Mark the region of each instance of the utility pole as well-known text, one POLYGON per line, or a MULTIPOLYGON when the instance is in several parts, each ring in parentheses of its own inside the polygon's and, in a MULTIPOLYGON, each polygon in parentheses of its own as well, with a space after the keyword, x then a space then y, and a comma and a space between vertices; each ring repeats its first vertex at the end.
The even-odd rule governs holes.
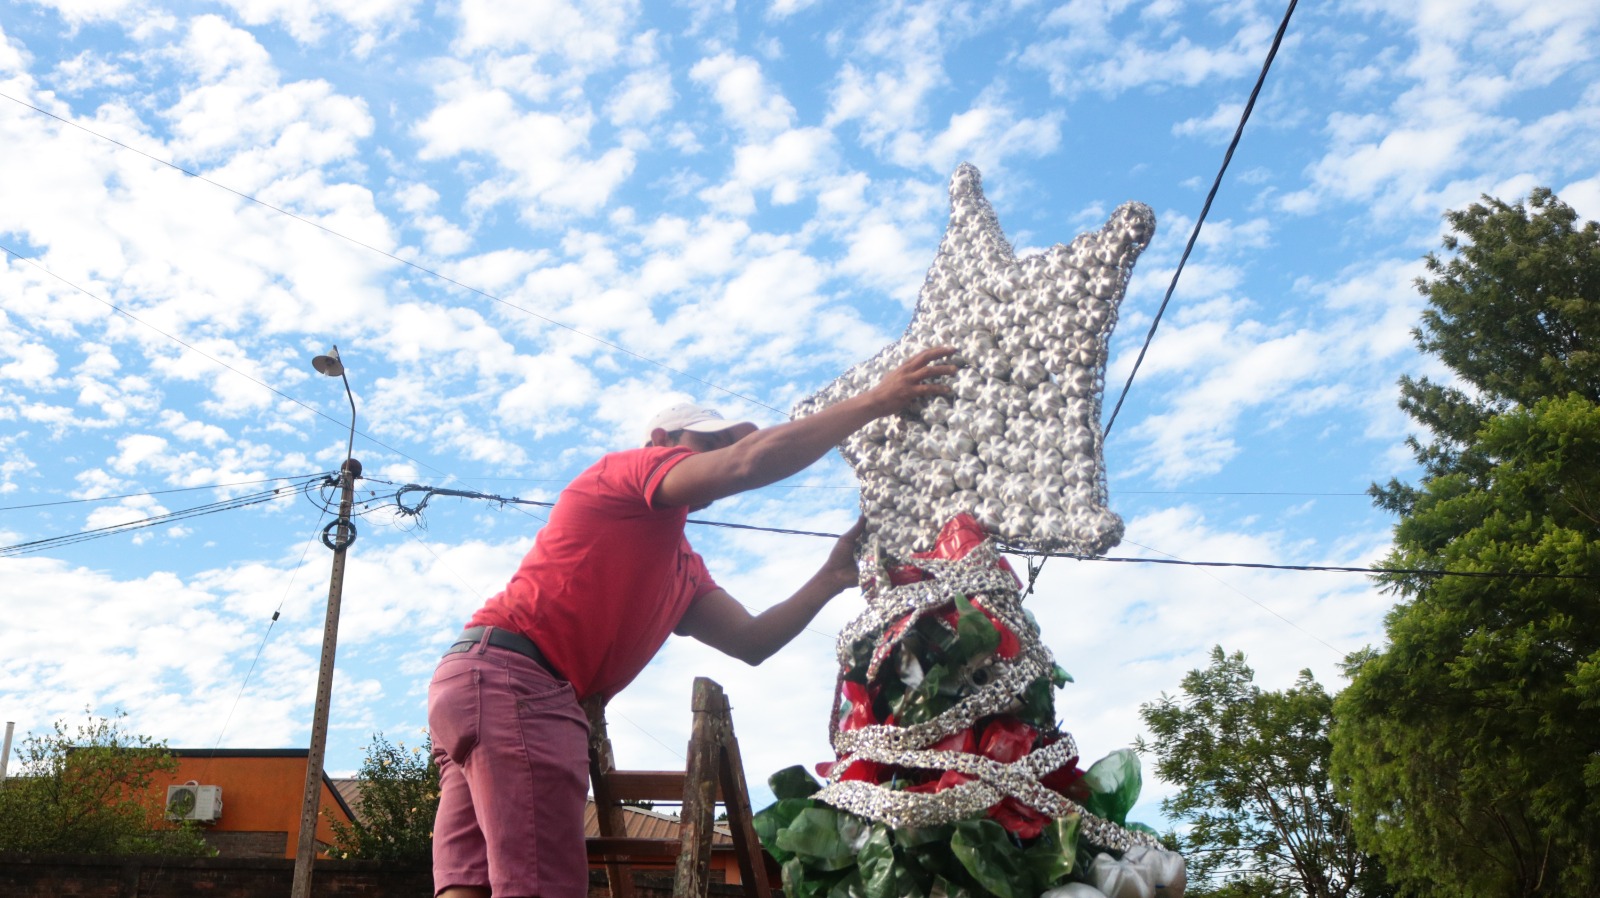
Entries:
POLYGON ((341 491, 339 517, 323 531, 322 541, 334 552, 308 758, 291 898, 310 898, 312 873, 316 852, 316 831, 320 807, 329 714, 342 589, 347 550, 356 537, 355 528, 350 519, 353 502, 354 483, 361 475, 361 464, 351 456, 356 416, 355 404, 336 345, 328 355, 316 356, 312 366, 323 375, 341 377, 352 411, 349 440, 345 460, 341 466, 339 484, 341 491))
POLYGON ((11 721, 7 721, 5 728, 4 743, 3 750, 0 750, 0 784, 5 780, 10 756, 15 723, 11 721))

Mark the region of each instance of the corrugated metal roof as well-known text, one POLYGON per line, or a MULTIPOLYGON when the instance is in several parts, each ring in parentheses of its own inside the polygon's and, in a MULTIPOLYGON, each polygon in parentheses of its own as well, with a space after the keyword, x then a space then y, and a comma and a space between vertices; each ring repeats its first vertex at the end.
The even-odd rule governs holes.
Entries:
POLYGON ((340 796, 351 811, 354 818, 360 819, 362 795, 359 778, 338 778, 331 780, 335 792, 340 796))
MULTIPOLYGON (((627 837, 674 839, 679 837, 681 824, 678 817, 647 809, 624 805, 622 809, 627 837)), ((586 836, 600 836, 595 802, 591 799, 586 802, 584 822, 586 836)), ((712 845, 732 845, 731 832, 725 823, 716 823, 713 828, 712 845)))

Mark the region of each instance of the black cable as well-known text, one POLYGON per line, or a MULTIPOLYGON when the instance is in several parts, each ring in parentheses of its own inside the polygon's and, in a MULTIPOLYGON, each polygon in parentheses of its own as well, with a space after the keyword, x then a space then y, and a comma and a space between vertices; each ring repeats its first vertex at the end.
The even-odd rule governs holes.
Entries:
POLYGON ((1357 573, 1372 575, 1397 574, 1440 577, 1449 576, 1488 579, 1528 579, 1595 580, 1600 578, 1590 575, 1505 571, 1466 571, 1442 569, 1388 568, 1318 565, 1288 565, 1264 563, 1201 561, 1111 556, 1089 556, 1060 552, 1048 552, 1007 547, 1003 547, 1003 551, 1021 556, 1046 558, 1053 557, 1067 558, 1080 561, 1093 561, 1156 564, 1201 567, 1222 567, 1314 572, 1357 573))
POLYGON ((328 472, 309 475, 300 475, 289 477, 277 477, 204 486, 186 487, 81 499, 64 500, 24 505, 0 506, 0 511, 20 510, 74 504, 118 500, 128 498, 135 498, 191 491, 228 488, 239 486, 288 480, 298 480, 303 478, 327 476, 328 472))
POLYGON ((1137 372, 1147 352, 1163 314, 1169 303, 1185 264, 1190 255, 1240 139, 1285 33, 1291 17, 1297 4, 1297 0, 1290 0, 1232 139, 1226 151, 1223 161, 1204 203, 1175 271, 1127 380, 1102 433, 1102 437, 1108 437, 1137 372))
MULTIPOLYGON (((114 311, 242 377, 319 416, 343 427, 346 423, 244 372, 143 320, 126 310, 46 268, 32 258, 0 244, 0 251, 20 260, 88 297, 107 306, 114 311)), ((377 445, 425 467, 443 474, 442 470, 391 446, 360 430, 353 430, 357 434, 377 445)))
MULTIPOLYGON (((1454 576, 1493 579, 1544 579, 1589 580, 1600 579, 1589 575, 1555 574, 1535 572, 1492 572, 1437 569, 1387 568, 1316 565, 1292 565, 1246 562, 1195 561, 1114 556, 1088 556, 1074 553, 1042 551, 1006 545, 1002 542, 999 548, 1007 553, 1027 558, 1066 558, 1081 561, 1157 564, 1202 567, 1223 567, 1312 572, 1359 573, 1371 575, 1403 574, 1425 576, 1454 576)), ((407 484, 396 493, 395 501, 403 515, 419 516, 433 495, 489 500, 501 503, 554 507, 554 503, 413 484, 407 484), (421 492, 426 495, 414 506, 408 507, 399 498, 405 492, 421 492)), ((781 528, 689 518, 686 523, 775 534, 837 539, 843 534, 781 528)))
POLYGON ((772 533, 782 535, 796 535, 836 539, 840 538, 843 534, 787 529, 690 518, 686 523, 715 527, 772 533))
POLYGON ((401 515, 418 517, 434 495, 492 501, 502 504, 525 505, 553 508, 555 503, 550 502, 507 497, 470 491, 433 487, 413 483, 402 486, 394 495, 394 501, 401 515), (410 492, 422 492, 423 496, 415 506, 407 506, 401 497, 410 492))
POLYGON ((317 481, 309 480, 292 488, 284 487, 154 516, 79 532, 29 541, 0 548, 0 557, 10 557, 44 550, 172 522, 265 503, 310 489, 317 481))
POLYGON ((1208 491, 1186 490, 1130 490, 1112 489, 1111 492, 1123 495, 1187 495, 1210 496, 1295 496, 1318 497, 1370 497, 1368 492, 1313 492, 1291 491, 1208 491))
POLYGON ((232 194, 237 197, 283 215, 434 278, 541 320, 549 324, 730 396, 770 410, 788 418, 788 413, 753 398, 723 387, 594 335, 586 332, 457 280, 434 270, 342 233, 315 221, 232 188, 168 161, 5 93, 0 93, 0 97, 13 102, 190 177, 232 194))

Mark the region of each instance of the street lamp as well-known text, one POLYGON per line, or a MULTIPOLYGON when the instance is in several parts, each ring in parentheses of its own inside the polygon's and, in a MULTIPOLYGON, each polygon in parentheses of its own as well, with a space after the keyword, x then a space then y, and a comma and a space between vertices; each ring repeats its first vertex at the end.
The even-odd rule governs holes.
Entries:
POLYGON ((315 854, 315 836, 320 803, 340 605, 347 549, 357 535, 351 520, 354 481, 361 475, 361 463, 352 457, 356 417, 356 407, 338 350, 335 345, 328 354, 316 356, 312 361, 313 369, 327 376, 341 377, 352 411, 346 457, 340 469, 339 483, 341 490, 339 518, 323 530, 322 541, 334 552, 308 758, 291 898, 310 898, 311 875, 315 854))

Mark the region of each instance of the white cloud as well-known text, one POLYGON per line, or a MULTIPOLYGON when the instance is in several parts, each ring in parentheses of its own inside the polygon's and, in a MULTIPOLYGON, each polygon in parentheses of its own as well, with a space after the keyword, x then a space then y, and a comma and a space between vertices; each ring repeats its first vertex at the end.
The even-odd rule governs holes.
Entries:
POLYGON ((24 386, 43 386, 50 383, 58 368, 58 361, 55 352, 42 343, 11 344, 0 346, 0 356, 10 360, 0 366, 0 380, 14 381, 24 386))
POLYGON ((438 87, 441 100, 415 128, 422 141, 421 159, 429 160, 471 155, 487 155, 498 167, 497 176, 480 182, 472 191, 473 204, 486 207, 505 200, 519 200, 523 217, 535 221, 563 211, 592 214, 607 204, 613 191, 632 173, 635 163, 634 151, 618 146, 594 156, 586 156, 595 119, 585 107, 554 113, 521 109, 508 92, 466 78, 438 87))
POLYGON ((1511 160, 1537 181, 1546 182, 1574 168, 1565 160, 1583 158, 1600 145, 1600 127, 1592 113, 1600 104, 1591 89, 1579 107, 1537 116, 1517 101, 1580 63, 1571 42, 1600 31, 1600 12, 1583 5, 1555 9, 1547 4, 1427 3, 1418 5, 1370 3, 1363 7, 1391 27, 1415 33, 1416 49, 1399 65, 1409 87, 1397 94, 1387 111, 1356 114, 1336 111, 1326 119, 1332 146, 1308 171, 1310 186, 1283 197, 1283 209, 1303 213, 1319 210, 1329 200, 1372 202, 1380 216, 1398 213, 1436 214, 1442 208, 1435 192, 1443 181, 1459 182, 1473 195, 1491 189, 1482 172, 1493 164, 1511 160), (1574 154, 1573 145, 1587 148, 1574 154))
POLYGON ((222 0, 246 23, 252 25, 281 24, 300 43, 319 43, 333 23, 341 22, 357 30, 359 34, 351 49, 358 58, 366 56, 384 32, 398 29, 408 24, 416 0, 222 0))
POLYGON ((134 82, 134 76, 113 62, 86 50, 70 60, 64 60, 50 73, 49 80, 57 89, 67 93, 80 93, 88 90, 128 86, 134 82))
POLYGON ((481 50, 524 48, 536 55, 557 57, 579 74, 611 65, 626 50, 626 31, 638 14, 638 3, 633 0, 607 0, 581 4, 557 0, 464 0, 459 4, 460 31, 455 43, 457 51, 468 53, 481 50))
MULTIPOLYGON (((26 434, 13 434, 0 437, 0 495, 16 491, 19 487, 17 482, 19 478, 36 470, 37 466, 18 446, 20 438, 26 434)), ((5 416, 0 412, 0 419, 5 416)))
POLYGON ((606 106, 607 116, 614 125, 648 124, 655 121, 672 108, 675 97, 670 74, 664 70, 634 72, 627 76, 612 95, 606 106))
POLYGON ((1600 176, 1573 182, 1557 189, 1557 195, 1577 212, 1581 218, 1588 221, 1600 220, 1600 176))
POLYGON ((40 5, 56 10, 67 22, 75 25, 118 19, 133 19, 146 10, 146 4, 141 0, 41 0, 40 5))
POLYGON ((727 53, 701 60, 690 71, 691 80, 710 88, 721 109, 724 120, 732 127, 751 135, 771 134, 792 127, 796 112, 788 100, 766 80, 757 61, 727 53))
POLYGON ((971 161, 988 171, 995 171, 1009 156, 1042 157, 1055 150, 1060 143, 1061 121, 1059 115, 1049 113, 1035 117, 1024 117, 1002 102, 991 99, 962 112, 952 115, 943 131, 929 136, 909 131, 900 133, 891 141, 889 155, 895 161, 908 167, 925 167, 941 173, 950 171, 962 161, 971 161))
POLYGON ((772 0, 768 10, 769 17, 779 19, 786 18, 811 7, 815 4, 816 0, 772 0))
POLYGON ((1172 129, 1173 136, 1201 136, 1215 139, 1230 136, 1237 128, 1243 109, 1243 103, 1225 102, 1216 107, 1208 116, 1186 119, 1174 125, 1172 129))
POLYGON ((1071 97, 1088 89, 1116 96, 1135 88, 1172 85, 1192 87, 1217 79, 1235 79, 1258 70, 1274 31, 1274 23, 1256 15, 1255 10, 1238 7, 1229 12, 1241 20, 1236 28, 1222 28, 1214 46, 1197 42, 1186 34, 1175 37, 1160 15, 1145 15, 1130 31, 1125 13, 1134 5, 1125 1, 1075 0, 1056 8, 1045 20, 1040 39, 1028 45, 1020 54, 1020 64, 1044 72, 1054 93, 1071 97))

